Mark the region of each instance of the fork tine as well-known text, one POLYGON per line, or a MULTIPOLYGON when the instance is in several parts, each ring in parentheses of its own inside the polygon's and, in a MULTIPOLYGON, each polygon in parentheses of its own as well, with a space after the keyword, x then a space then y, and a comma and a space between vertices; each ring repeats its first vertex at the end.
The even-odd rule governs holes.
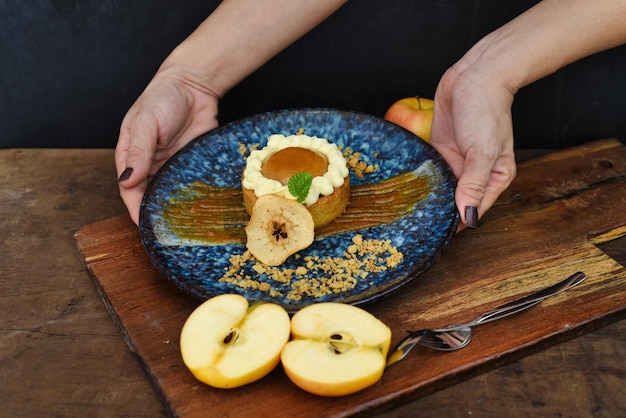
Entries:
POLYGON ((409 335, 402 340, 400 342, 391 353, 387 361, 386 367, 391 365, 404 358, 413 347, 418 344, 420 340, 426 331, 427 330, 421 330, 419 331, 415 331, 413 332, 409 331, 409 335))
POLYGON ((444 348, 449 347, 449 344, 442 338, 440 334, 426 333, 422 337, 418 342, 421 345, 433 348, 444 348))
POLYGON ((428 347, 446 351, 452 351, 456 349, 461 348, 468 344, 471 340, 472 332, 468 329, 464 334, 465 329, 454 330, 446 332, 427 333, 420 339, 419 343, 428 347))

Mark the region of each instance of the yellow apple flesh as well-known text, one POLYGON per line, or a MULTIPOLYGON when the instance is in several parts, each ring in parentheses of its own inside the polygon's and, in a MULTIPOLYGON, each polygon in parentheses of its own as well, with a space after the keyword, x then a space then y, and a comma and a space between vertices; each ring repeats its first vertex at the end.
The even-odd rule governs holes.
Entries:
POLYGON ((415 134, 427 142, 430 140, 430 133, 432 124, 434 107, 434 100, 423 98, 417 96, 415 97, 410 97, 399 100, 392 104, 384 115, 384 119, 394 123, 406 129, 415 134))
POLYGON ((279 305, 268 303, 261 303, 250 306, 243 296, 232 294, 226 294, 211 298, 194 310, 185 323, 181 332, 180 347, 183 362, 197 379, 211 386, 219 388, 234 388, 256 381, 271 372, 280 361, 280 354, 290 335, 290 319, 288 313, 279 305))
POLYGON ((387 325, 363 309, 350 305, 338 303, 317 303, 303 308, 294 315, 291 322, 292 339, 284 348, 281 355, 281 361, 285 372, 292 382, 304 390, 322 396, 342 396, 362 390, 374 384, 382 377, 391 340, 391 331, 387 325))

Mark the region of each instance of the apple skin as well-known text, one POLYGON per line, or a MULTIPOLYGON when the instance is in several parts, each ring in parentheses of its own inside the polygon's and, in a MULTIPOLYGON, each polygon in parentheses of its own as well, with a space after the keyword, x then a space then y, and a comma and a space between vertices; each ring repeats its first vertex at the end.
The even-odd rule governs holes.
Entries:
POLYGON ((430 135, 433 117, 434 107, 434 101, 429 99, 416 96, 404 98, 395 102, 389 107, 384 116, 385 120, 392 122, 406 129, 415 134, 427 142, 430 140, 430 135))
POLYGON ((391 339, 391 332, 388 326, 363 309, 350 305, 338 303, 317 303, 303 308, 294 315, 291 322, 292 340, 282 349, 281 360, 284 371, 292 382, 302 389, 316 395, 332 397, 347 395, 364 389, 374 384, 382 377, 386 364, 386 359, 391 339))
POLYGON ((243 296, 232 294, 225 294, 208 299, 191 313, 181 330, 180 347, 183 362, 197 379, 210 386, 223 389, 238 387, 256 381, 271 372, 280 363, 280 354, 290 335, 290 319, 286 310, 278 305, 270 303, 260 303, 249 306, 248 302, 243 296))

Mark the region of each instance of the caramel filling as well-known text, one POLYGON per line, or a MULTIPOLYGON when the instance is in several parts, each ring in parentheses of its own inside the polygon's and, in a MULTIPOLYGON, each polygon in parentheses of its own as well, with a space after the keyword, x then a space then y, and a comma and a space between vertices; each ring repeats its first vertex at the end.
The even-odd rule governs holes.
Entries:
POLYGON ((328 170, 328 159, 323 155, 309 149, 297 147, 288 147, 277 152, 268 157, 263 163, 261 169, 261 174, 266 178, 278 181, 283 185, 287 185, 290 178, 295 174, 301 172, 310 172, 314 177, 323 176, 328 170))
MULTIPOLYGON (((179 189, 170 199, 165 206, 163 216, 172 232, 182 238, 217 244, 245 244, 246 238, 244 228, 250 218, 242 203, 242 189, 227 189, 217 188, 198 181, 179 189)), ((433 189, 429 177, 408 172, 377 183, 354 186, 351 190, 351 201, 345 212, 329 224, 316 231, 316 238, 369 228, 392 222, 409 214, 422 199, 426 198, 433 189)))

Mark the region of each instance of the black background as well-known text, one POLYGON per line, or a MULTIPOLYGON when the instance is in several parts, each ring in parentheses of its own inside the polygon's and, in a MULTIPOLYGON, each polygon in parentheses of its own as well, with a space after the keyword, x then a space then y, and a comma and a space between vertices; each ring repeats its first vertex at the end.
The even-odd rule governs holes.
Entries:
MULTIPOLYGON (((219 1, 199 0, 172 1, 162 0, 0 0, 0 147, 114 147, 122 118, 169 52, 192 31, 217 5, 219 1)), ((397 99, 417 94, 432 98, 440 76, 476 41, 536 3, 528 0, 352 0, 332 17, 272 60, 227 94, 220 104, 220 123, 264 111, 292 107, 322 106, 358 110, 382 116, 387 107, 397 99)), ((559 148, 605 137, 626 138, 626 45, 582 60, 521 90, 516 97, 513 110, 516 145, 522 148, 559 148)), ((572 28, 572 39, 576 38, 576 28, 572 28)), ((276 21, 276 30, 280 30, 281 22, 276 21)))

